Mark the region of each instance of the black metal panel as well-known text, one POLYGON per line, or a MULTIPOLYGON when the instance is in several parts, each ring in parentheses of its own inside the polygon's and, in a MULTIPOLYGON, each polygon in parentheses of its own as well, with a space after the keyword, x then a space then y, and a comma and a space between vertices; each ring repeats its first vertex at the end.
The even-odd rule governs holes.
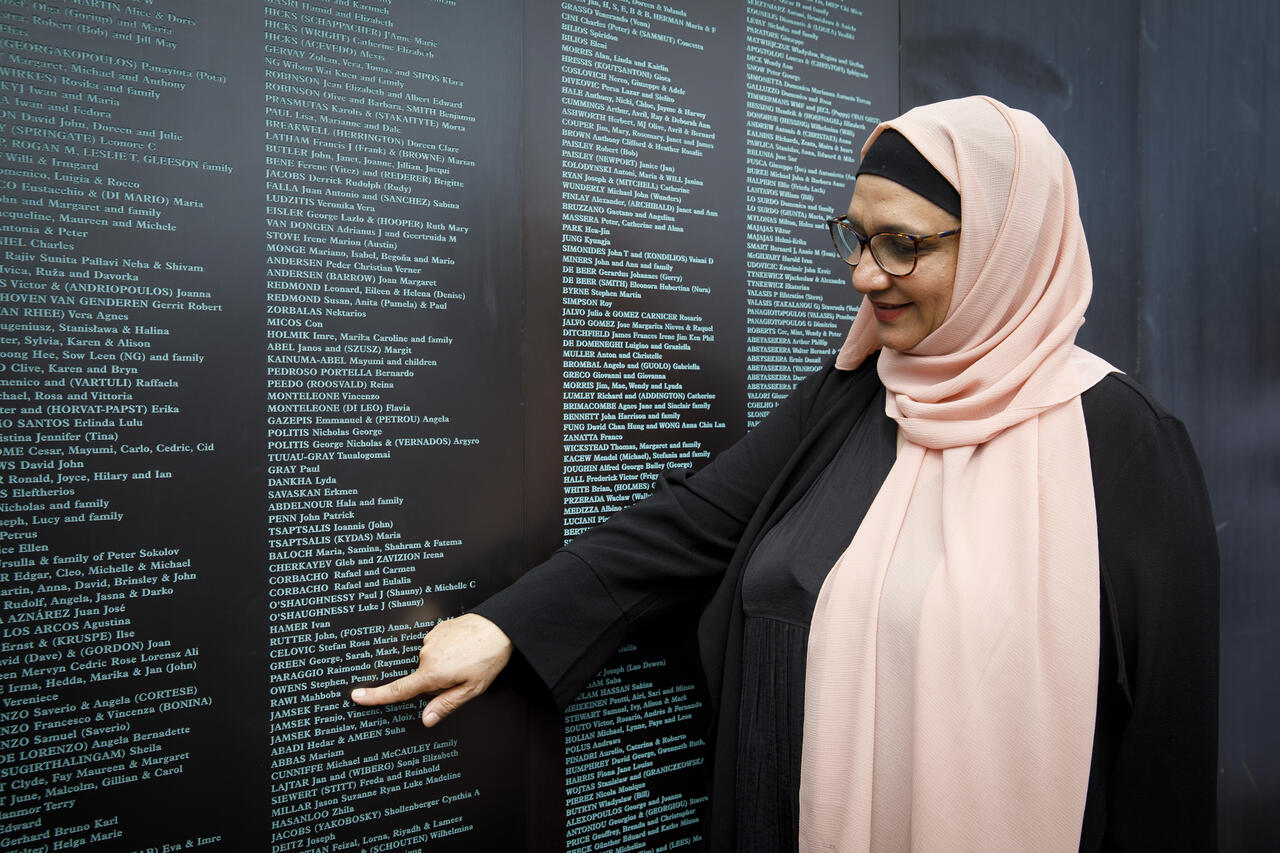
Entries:
MULTIPOLYGON (((525 129, 527 552, 531 562, 646 492, 663 467, 695 467, 736 440, 830 352, 846 331, 855 296, 821 222, 847 206, 856 152, 876 121, 897 112, 896 3, 871 1, 854 7, 789 0, 730 1, 649 8, 645 3, 595 4, 531 0, 526 4, 525 129)), ((565 715, 566 849, 676 849, 699 839, 698 815, 705 800, 706 706, 694 685, 700 683, 691 610, 664 615, 656 629, 623 648, 565 715)))
POLYGON ((1280 237, 1280 182, 1274 157, 1280 128, 1274 93, 1280 90, 1274 45, 1280 34, 1280 13, 1268 0, 1199 4, 1153 1, 1140 3, 1028 4, 993 0, 959 6, 938 0, 904 0, 902 7, 902 106, 982 92, 1039 114, 1073 159, 1095 274, 1093 305, 1079 341, 1137 378, 1186 422, 1201 456, 1218 521, 1222 564, 1220 832, 1223 851, 1272 850, 1280 846, 1280 742, 1273 719, 1280 691, 1276 612, 1280 612, 1280 578, 1273 569, 1280 542, 1280 441, 1280 281, 1266 253, 1280 237))
POLYGON ((356 709, 344 695, 355 680, 405 672, 426 627, 465 609, 502 584, 488 568, 520 561, 520 206, 493 188, 519 186, 520 3, 450 6, 348 2, 3 4, 3 116, 2 431, 0 706, 7 732, 0 761, 0 838, 7 849, 368 848, 379 844, 506 848, 521 838, 525 799, 504 761, 524 748, 523 709, 500 694, 443 734, 422 730, 413 709, 356 709))
POLYGON ((1199 450, 1212 496, 1222 555, 1220 754, 1220 832, 1223 851, 1280 849, 1280 734, 1274 722, 1280 700, 1280 644, 1276 615, 1280 610, 1280 577, 1275 570, 1280 544, 1280 308, 1280 277, 1271 254, 1280 236, 1280 172, 1276 158, 1280 126, 1275 94, 1280 90, 1280 62, 1273 47, 1280 36, 1280 11, 1273 2, 1241 0, 1211 5, 1143 1, 1140 53, 1140 144, 1142 153, 1143 283, 1138 330, 1142 381, 1186 421, 1199 450))

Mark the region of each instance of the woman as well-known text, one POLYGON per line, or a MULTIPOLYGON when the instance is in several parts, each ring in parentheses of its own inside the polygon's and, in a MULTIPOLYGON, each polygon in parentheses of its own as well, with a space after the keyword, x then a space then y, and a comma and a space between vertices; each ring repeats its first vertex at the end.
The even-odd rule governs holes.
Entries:
POLYGON ((589 680, 635 621, 696 596, 709 597, 698 631, 717 721, 708 837, 718 850, 986 850, 1213 849, 1215 827, 1217 588, 1216 541, 1202 478, 1183 426, 1105 362, 1073 345, 1092 287, 1070 164, 1038 119, 982 97, 920 107, 877 128, 865 147, 850 211, 830 227, 864 302, 838 358, 805 381, 753 432, 696 474, 672 471, 659 479, 654 495, 579 538, 470 615, 443 624, 426 637, 417 673, 352 698, 371 705, 440 689, 423 714, 429 726, 484 689, 518 647, 563 707, 589 680))

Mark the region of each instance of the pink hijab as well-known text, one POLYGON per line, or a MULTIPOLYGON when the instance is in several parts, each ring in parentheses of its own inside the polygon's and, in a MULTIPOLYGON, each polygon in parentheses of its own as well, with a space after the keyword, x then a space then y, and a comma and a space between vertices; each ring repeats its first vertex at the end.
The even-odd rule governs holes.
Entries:
MULTIPOLYGON (((1099 565, 1089 452, 1079 396, 1114 368, 1073 344, 1091 294, 1091 272, 1069 160, 1037 118, 986 97, 974 97, 920 107, 881 125, 901 132, 960 192, 962 231, 952 303, 945 323, 909 352, 882 351, 877 368, 887 390, 886 409, 905 439, 896 461, 862 524, 822 587, 812 621, 807 668, 801 792, 802 851, 993 850, 1077 851, 1091 757, 1098 671, 1099 565)), ((865 300, 836 362, 851 370, 879 346, 873 314, 865 300)))

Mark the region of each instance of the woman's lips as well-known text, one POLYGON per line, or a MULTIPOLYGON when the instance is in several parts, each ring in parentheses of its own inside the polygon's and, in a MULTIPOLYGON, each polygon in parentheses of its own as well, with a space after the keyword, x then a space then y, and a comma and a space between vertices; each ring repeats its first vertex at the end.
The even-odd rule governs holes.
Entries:
POLYGON ((910 302, 906 303, 896 304, 880 303, 872 302, 873 309, 877 321, 882 322, 891 322, 901 316, 911 304, 910 302))

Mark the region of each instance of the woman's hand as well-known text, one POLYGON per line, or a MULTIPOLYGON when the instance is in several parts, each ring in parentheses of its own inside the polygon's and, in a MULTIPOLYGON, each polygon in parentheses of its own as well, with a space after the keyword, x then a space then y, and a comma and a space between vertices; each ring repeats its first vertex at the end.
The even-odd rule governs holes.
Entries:
POLYGON ((380 705, 408 700, 423 693, 437 693, 423 711, 422 722, 427 727, 433 726, 468 701, 483 693, 509 661, 513 648, 511 641, 496 624, 476 614, 466 614, 435 625, 425 637, 419 655, 419 666, 415 672, 387 684, 373 688, 359 688, 351 692, 351 699, 359 705, 380 705))

